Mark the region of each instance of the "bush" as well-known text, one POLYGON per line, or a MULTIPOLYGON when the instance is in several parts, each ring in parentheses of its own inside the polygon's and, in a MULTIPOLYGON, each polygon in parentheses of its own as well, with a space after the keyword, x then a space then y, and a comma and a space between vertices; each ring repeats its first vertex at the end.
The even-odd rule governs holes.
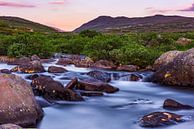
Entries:
POLYGON ((0 21, 0 27, 8 27, 10 26, 6 23, 2 21, 0 21))
POLYGON ((126 64, 130 64, 137 65, 142 67, 146 67, 148 65, 153 64, 153 63, 155 60, 160 54, 157 50, 153 50, 145 47, 142 45, 134 44, 130 44, 126 46, 121 49, 122 55, 123 55, 121 59, 122 59, 122 63, 123 62, 126 64))
POLYGON ((84 37, 93 38, 96 36, 98 36, 102 34, 96 31, 90 30, 85 30, 79 33, 80 35, 80 36, 84 37))
POLYGON ((82 54, 84 48, 88 41, 88 38, 86 38, 79 36, 77 36, 73 38, 68 40, 63 40, 57 47, 58 52, 72 54, 82 54))
POLYGON ((46 38, 40 35, 20 34, 22 35, 17 35, 13 41, 13 43, 8 49, 8 55, 11 56, 17 57, 24 56, 30 56, 35 54, 41 57, 45 58, 51 56, 51 55, 54 51, 55 50, 53 45, 47 43, 47 42, 46 38))
POLYGON ((119 36, 111 35, 104 35, 102 36, 98 36, 88 42, 89 43, 85 46, 84 50, 84 54, 88 55, 94 59, 97 60, 102 59, 111 60, 112 58, 110 56, 110 51, 112 51, 112 50, 121 48, 125 43, 119 36))

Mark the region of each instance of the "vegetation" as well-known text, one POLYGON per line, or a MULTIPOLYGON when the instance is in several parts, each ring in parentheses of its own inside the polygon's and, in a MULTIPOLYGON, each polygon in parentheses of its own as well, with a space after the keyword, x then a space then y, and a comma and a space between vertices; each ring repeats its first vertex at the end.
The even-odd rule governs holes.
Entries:
POLYGON ((45 32, 43 33, 57 32, 57 30, 51 27, 50 27, 37 23, 27 20, 17 17, 1 16, 0 17, 0 33, 4 33, 8 34, 20 32, 45 32))
POLYGON ((117 35, 113 34, 104 34, 92 31, 86 31, 82 32, 78 34, 72 33, 46 33, 48 34, 37 32, 20 32, 8 34, 2 33, 0 35, 0 55, 8 55, 13 57, 30 56, 36 54, 43 58, 50 57, 53 53, 57 53, 80 54, 84 54, 96 60, 103 59, 112 61, 116 64, 134 64, 139 66, 144 67, 153 63, 155 59, 159 57, 163 53, 170 50, 186 50, 194 47, 194 32, 176 33, 130 33, 117 35), (176 41, 181 37, 192 39, 192 44, 185 46, 176 45, 176 41))

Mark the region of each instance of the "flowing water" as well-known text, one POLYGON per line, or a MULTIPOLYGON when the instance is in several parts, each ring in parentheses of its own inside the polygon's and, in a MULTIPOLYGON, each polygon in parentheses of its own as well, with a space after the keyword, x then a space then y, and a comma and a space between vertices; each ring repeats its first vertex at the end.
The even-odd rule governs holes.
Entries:
MULTIPOLYGON (((163 103, 165 99, 169 98, 174 99, 183 103, 189 104, 194 106, 194 95, 192 90, 188 89, 175 89, 158 85, 153 83, 138 81, 140 82, 135 82, 127 81, 130 73, 122 72, 106 71, 112 74, 113 81, 110 82, 110 84, 120 89, 120 91, 116 93, 112 94, 106 94, 102 97, 85 97, 85 102, 58 102, 58 104, 53 105, 49 107, 43 108, 45 115, 39 126, 40 129, 144 129, 139 125, 138 121, 141 117, 152 112, 159 111, 168 111, 162 108, 163 103)), ((174 125, 156 128, 159 129, 194 129, 194 110, 181 110, 179 111, 169 111, 171 112, 182 115, 185 115, 185 119, 188 119, 188 121, 174 125)), ((51 75, 54 79, 59 81, 65 85, 71 80, 62 80, 59 78, 66 76, 80 76, 92 70, 92 69, 81 68, 77 68, 73 66, 68 66, 64 67, 70 72, 63 74, 56 74, 42 73, 45 75, 51 75)), ((5 68, 10 69, 15 66, 9 66, 5 64, 0 64, 0 69, 5 68)), ((55 64, 55 62, 44 65, 46 69, 50 66, 55 64)), ((25 78, 28 74, 20 74, 16 74, 25 78)), ((140 73, 145 76, 149 76, 150 73, 140 73)))

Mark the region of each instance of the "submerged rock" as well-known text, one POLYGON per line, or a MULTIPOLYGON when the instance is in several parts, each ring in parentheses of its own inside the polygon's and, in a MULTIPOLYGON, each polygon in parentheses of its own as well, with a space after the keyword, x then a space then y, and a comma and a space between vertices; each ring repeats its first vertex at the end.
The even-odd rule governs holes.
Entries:
POLYGON ((51 58, 52 59, 41 59, 40 62, 43 63, 50 63, 55 61, 55 60, 51 58))
POLYGON ((114 93, 120 90, 119 89, 119 88, 114 87, 110 85, 110 84, 95 80, 96 79, 83 79, 85 80, 81 80, 79 81, 77 86, 75 87, 80 90, 93 91, 97 91, 109 93, 114 93))
POLYGON ((105 95, 101 92, 87 91, 80 91, 81 96, 93 97, 98 96, 102 96, 105 95))
POLYGON ((0 122, 1 124, 12 123, 22 126, 22 127, 35 126, 39 120, 41 120, 43 116, 43 111, 37 103, 34 96, 31 88, 29 84, 24 80, 22 78, 15 75, 9 74, 0 74, 0 95, 1 93, 0 100, 0 122))
POLYGON ((141 75, 135 74, 131 74, 130 77, 130 81, 138 81, 142 79, 143 77, 141 75))
POLYGON ((59 65, 64 65, 64 66, 68 65, 73 64, 73 61, 71 59, 67 58, 60 58, 56 64, 59 65))
POLYGON ((105 60, 100 60, 91 65, 92 68, 97 68, 111 70, 116 69, 116 67, 113 62, 105 60))
POLYGON ((51 66, 48 68, 48 72, 51 73, 63 73, 67 71, 65 68, 53 66, 51 66))
POLYGON ((28 63, 21 64, 18 66, 17 66, 10 71, 16 72, 29 73, 38 73, 45 72, 45 70, 43 66, 40 61, 32 61, 28 63))
POLYGON ((41 97, 36 97, 36 100, 39 105, 43 108, 48 107, 52 105, 52 103, 48 102, 48 101, 41 97))
POLYGON ((193 107, 189 105, 185 105, 180 103, 176 101, 171 99, 168 99, 164 101, 163 108, 168 109, 174 110, 187 109, 194 109, 194 107, 193 107))
POLYGON ((138 70, 140 68, 138 66, 132 65, 122 65, 116 68, 118 69, 116 70, 121 71, 134 72, 138 70))
POLYGON ((58 100, 75 101, 82 101, 83 99, 82 97, 71 90, 69 89, 65 89, 61 83, 54 80, 50 77, 41 76, 39 77, 34 79, 31 84, 33 88, 39 95, 48 100, 58 100))
POLYGON ((176 124, 176 122, 180 122, 184 121, 181 119, 182 117, 181 115, 173 114, 175 113, 163 112, 154 112, 152 113, 147 115, 142 118, 141 119, 139 122, 142 127, 157 127, 161 126, 168 125, 176 124))
POLYGON ((11 71, 7 69, 2 69, 1 68, 0 73, 11 74, 11 71))
POLYGON ((33 80, 41 75, 37 74, 32 74, 34 75, 29 75, 25 77, 25 78, 29 80, 33 80))
POLYGON ((157 82, 165 85, 178 86, 194 86, 194 48, 193 48, 189 50, 177 55, 173 60, 174 61, 167 63, 169 64, 163 65, 153 74, 152 79, 153 82, 157 82))
POLYGON ((86 74, 94 78, 95 79, 105 82, 110 82, 111 80, 111 75, 105 72, 94 70, 96 71, 92 71, 86 74))

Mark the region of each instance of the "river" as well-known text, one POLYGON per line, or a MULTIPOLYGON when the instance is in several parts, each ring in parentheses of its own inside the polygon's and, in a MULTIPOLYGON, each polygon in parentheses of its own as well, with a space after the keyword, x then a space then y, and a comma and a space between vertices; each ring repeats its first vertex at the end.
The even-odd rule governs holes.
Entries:
MULTIPOLYGON (((194 106, 194 92, 189 89, 177 89, 159 85, 154 83, 146 82, 141 81, 137 82, 128 81, 127 76, 119 79, 115 79, 113 75, 113 80, 109 83, 112 85, 119 88, 120 90, 119 92, 112 94, 106 94, 102 97, 84 97, 85 101, 81 102, 60 102, 49 107, 43 108, 45 115, 43 119, 38 126, 41 129, 145 129, 139 125, 138 120, 143 116, 152 112, 159 111, 168 111, 162 108, 164 100, 168 98, 177 100, 177 101, 194 106)), ((185 119, 188 121, 174 125, 156 128, 159 129, 194 129, 194 110, 180 110, 178 111, 169 111, 171 112, 182 115, 185 115, 185 119)), ((65 67, 69 72, 64 74, 56 74, 42 73, 45 75, 51 75, 55 80, 59 81, 65 85, 71 80, 61 80, 60 78, 65 76, 72 75, 79 75, 90 71, 93 69, 81 68, 77 68, 72 65, 65 67)), ((131 74, 126 72, 106 71, 115 75, 126 75, 131 74)), ((1 69, 5 68, 10 69, 15 66, 9 66, 5 64, 0 64, 1 69)), ((54 66, 56 62, 52 62, 44 65, 46 69, 50 66, 54 66)), ((150 75, 149 71, 144 73, 139 73, 146 77, 150 75)), ((24 78, 28 75, 26 74, 14 73, 24 78)))

